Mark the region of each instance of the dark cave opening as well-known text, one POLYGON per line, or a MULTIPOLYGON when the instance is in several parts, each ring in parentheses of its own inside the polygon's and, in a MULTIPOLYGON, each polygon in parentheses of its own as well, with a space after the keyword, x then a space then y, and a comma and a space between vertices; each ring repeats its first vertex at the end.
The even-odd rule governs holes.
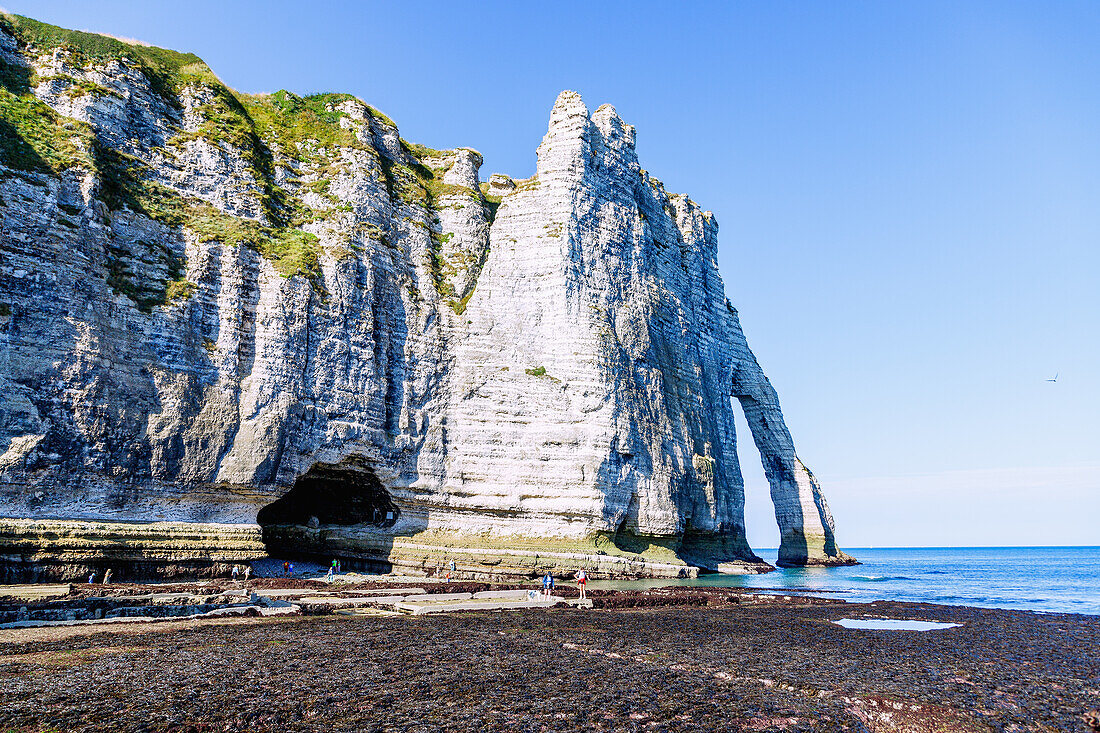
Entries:
POLYGON ((364 464, 350 462, 337 465, 317 464, 299 478, 292 489, 284 496, 259 510, 257 520, 261 527, 273 525, 348 525, 369 524, 384 528, 394 526, 399 512, 389 493, 372 470, 364 464))

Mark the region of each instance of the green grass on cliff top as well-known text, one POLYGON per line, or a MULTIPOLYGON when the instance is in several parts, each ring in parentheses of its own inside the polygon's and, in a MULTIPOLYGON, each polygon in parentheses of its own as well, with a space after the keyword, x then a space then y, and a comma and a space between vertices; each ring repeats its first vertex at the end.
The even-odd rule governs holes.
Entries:
POLYGON ((10 14, 0 14, 0 27, 10 34, 25 48, 44 50, 64 48, 89 63, 126 59, 138 67, 148 79, 152 88, 168 100, 174 99, 174 93, 191 79, 197 77, 216 81, 216 77, 205 63, 194 54, 127 42, 104 35, 65 29, 22 16, 10 14))
MULTIPOLYGON (((176 135, 168 144, 178 146, 200 137, 216 145, 229 145, 241 153, 260 189, 256 192, 268 225, 225 214, 202 202, 186 200, 175 191, 146 180, 143 163, 99 143, 87 124, 61 116, 34 95, 31 89, 38 81, 29 67, 0 62, 0 164, 15 170, 56 175, 73 166, 96 171, 104 182, 104 197, 111 209, 126 207, 169 225, 186 227, 202 239, 255 246, 285 276, 304 275, 317 284, 320 275, 318 238, 299 229, 302 224, 324 217, 343 203, 327 194, 327 186, 306 185, 333 204, 332 210, 316 210, 304 205, 290 174, 291 185, 279 185, 276 174, 279 161, 305 163, 324 182, 339 172, 341 149, 358 149, 375 156, 392 199, 430 210, 444 197, 465 196, 478 205, 486 205, 480 191, 442 182, 447 168, 431 168, 420 161, 445 157, 449 152, 400 141, 413 160, 412 166, 388 159, 339 123, 344 113, 336 107, 354 96, 329 92, 301 97, 284 90, 270 95, 242 95, 225 86, 197 55, 133 43, 98 34, 69 30, 21 16, 0 13, 0 28, 14 38, 23 51, 33 54, 64 48, 71 63, 87 66, 119 59, 148 78, 150 89, 172 106, 180 108, 179 93, 189 86, 205 87, 208 99, 202 110, 204 121, 197 130, 176 135)), ((368 115, 385 125, 396 127, 388 117, 364 103, 368 115)), ((437 275, 436 286, 444 295, 448 285, 437 275)), ((433 248, 439 250, 439 238, 433 238, 433 248)))

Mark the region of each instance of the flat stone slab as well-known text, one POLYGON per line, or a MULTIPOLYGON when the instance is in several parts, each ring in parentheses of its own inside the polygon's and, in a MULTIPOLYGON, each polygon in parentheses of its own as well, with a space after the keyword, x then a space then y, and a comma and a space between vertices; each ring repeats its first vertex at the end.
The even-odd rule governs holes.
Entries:
POLYGON ((376 596, 365 599, 368 604, 379 605, 395 605, 406 600, 417 600, 423 597, 418 595, 416 596, 376 596))
POLYGON ((25 585, 0 585, 0 596, 19 598, 27 600, 37 600, 67 596, 72 590, 72 584, 41 585, 33 584, 25 585))
POLYGON ((845 618, 831 621, 833 623, 851 629, 887 630, 906 631, 925 631, 954 628, 962 625, 957 623, 921 620, 902 620, 869 618, 857 619, 845 618))
POLYGON ((322 597, 337 593, 342 593, 367 596, 372 595, 391 596, 399 594, 404 595, 426 594, 426 590, 422 587, 363 589, 345 590, 335 585, 328 588, 302 589, 257 589, 257 593, 268 597, 289 598, 322 597))
MULTIPOLYGON (((472 594, 474 599, 500 599, 527 600, 530 591, 525 590, 512 590, 490 591, 484 591, 472 594)), ((542 591, 537 591, 540 595, 542 591)))
POLYGON ((299 603, 314 605, 350 607, 357 606, 363 606, 375 604, 395 604, 403 601, 408 597, 404 596, 366 596, 354 598, 328 597, 304 597, 297 599, 299 603))
POLYGON ((296 615, 300 613, 300 607, 289 604, 278 607, 267 607, 259 605, 233 606, 216 609, 203 613, 178 616, 122 616, 97 619, 61 620, 35 620, 19 621, 0 624, 0 629, 12 629, 42 627, 59 627, 130 623, 147 623, 191 620, 214 619, 221 617, 239 617, 246 616, 250 613, 262 616, 296 615))
POLYGON ((759 564, 753 564, 737 562, 731 563, 719 563, 715 568, 718 573, 730 575, 755 575, 763 572, 759 564))
POLYGON ((339 591, 351 594, 362 595, 379 595, 392 596, 398 593, 405 595, 410 595, 427 594, 427 589, 420 587, 400 587, 396 588, 358 589, 353 590, 339 591))
POLYGON ((511 611, 525 609, 549 609, 560 603, 565 599, 551 597, 549 601, 544 599, 535 601, 484 598, 478 599, 447 601, 429 603, 418 599, 399 603, 394 607, 398 610, 417 616, 430 613, 450 613, 454 611, 511 611))
POLYGON ((472 593, 453 593, 451 594, 427 594, 424 599, 425 602, 442 602, 447 601, 470 600, 474 597, 472 593))
POLYGON ((319 595, 329 592, 324 590, 316 589, 257 589, 255 592, 260 595, 272 598, 296 598, 304 596, 319 595))

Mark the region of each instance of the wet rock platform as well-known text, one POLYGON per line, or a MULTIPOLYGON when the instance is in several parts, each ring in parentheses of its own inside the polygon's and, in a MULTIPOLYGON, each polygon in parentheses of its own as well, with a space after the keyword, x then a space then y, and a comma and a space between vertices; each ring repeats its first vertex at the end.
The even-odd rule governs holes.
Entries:
POLYGON ((593 602, 559 596, 545 597, 534 587, 491 585, 483 582, 431 583, 412 585, 387 581, 347 582, 325 582, 308 578, 264 578, 251 582, 229 581, 205 581, 193 584, 26 585, 0 586, 0 630, 39 627, 211 619, 238 616, 324 615, 358 609, 381 609, 412 615, 476 611, 508 611, 562 606, 591 607, 593 602))

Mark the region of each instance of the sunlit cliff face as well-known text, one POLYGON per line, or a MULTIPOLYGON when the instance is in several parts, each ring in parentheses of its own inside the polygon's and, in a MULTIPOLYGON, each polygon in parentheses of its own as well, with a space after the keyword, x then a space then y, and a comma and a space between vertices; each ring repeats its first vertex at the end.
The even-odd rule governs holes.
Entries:
POLYGON ((716 267, 717 222, 686 196, 670 194, 638 164, 634 132, 608 104, 590 114, 577 93, 563 92, 553 106, 532 179, 479 182, 480 155, 471 149, 435 150, 403 141, 391 120, 349 95, 241 95, 228 89, 194 56, 69 32, 6 15, 0 26, 0 119, 7 142, 0 150, 4 261, 0 271, 0 357, 8 367, 0 376, 0 515, 33 521, 0 529, 0 545, 63 557, 77 550, 93 557, 108 523, 177 523, 194 528, 192 539, 154 549, 143 540, 127 544, 134 558, 229 557, 272 551, 357 554, 365 560, 431 565, 435 548, 482 549, 526 573, 532 558, 559 551, 557 562, 602 563, 607 572, 675 574, 728 562, 763 567, 745 542, 743 484, 736 456, 732 396, 743 407, 768 476, 782 535, 781 564, 844 563, 820 487, 796 456, 774 392, 749 349, 716 267), (43 544, 41 522, 86 522, 53 529, 64 541, 43 544))

